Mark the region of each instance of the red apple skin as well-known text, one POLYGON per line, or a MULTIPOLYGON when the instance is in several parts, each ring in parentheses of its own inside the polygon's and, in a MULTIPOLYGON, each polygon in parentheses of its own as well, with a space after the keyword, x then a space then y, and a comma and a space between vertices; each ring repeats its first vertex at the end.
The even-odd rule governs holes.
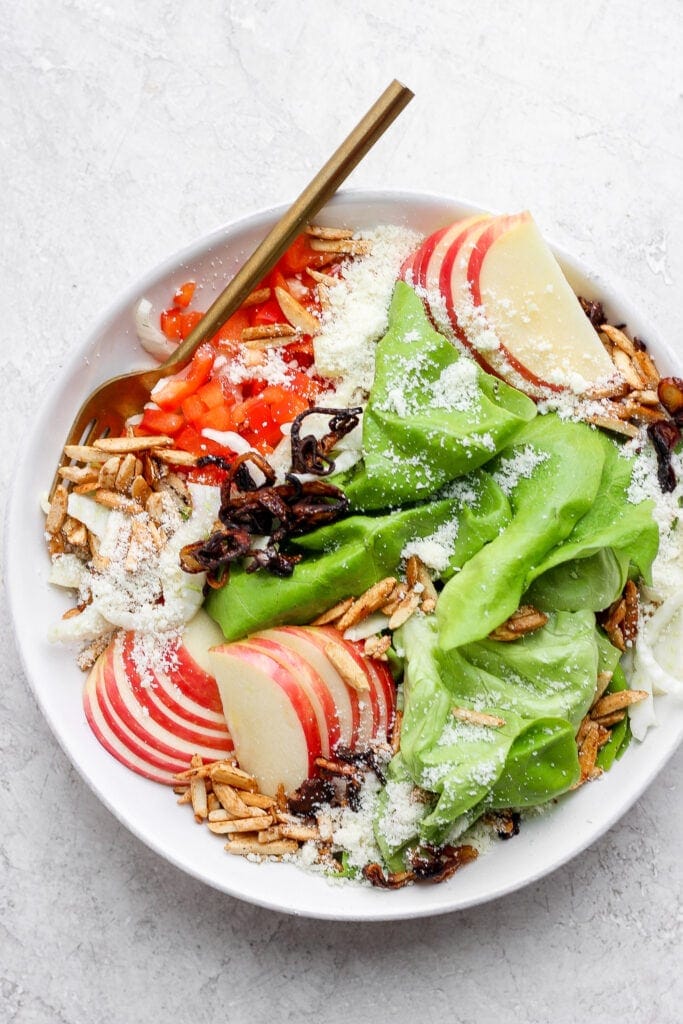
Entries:
MULTIPOLYGON (((525 211, 519 214, 501 217, 496 219, 480 236, 471 253, 467 270, 467 279, 470 289, 474 306, 482 307, 482 299, 480 287, 480 275, 482 266, 489 251, 495 242, 508 231, 523 222, 530 219, 529 212, 525 211)), ((501 350, 504 354, 506 362, 524 379, 530 382, 536 388, 560 392, 565 389, 560 385, 543 380, 536 375, 527 367, 519 362, 504 345, 501 340, 501 350)), ((499 376, 501 375, 492 367, 492 372, 499 376)))
MULTIPOLYGON (((347 736, 343 731, 340 738, 343 745, 353 748, 357 747, 360 727, 360 710, 357 691, 346 685, 340 678, 340 700, 346 700, 347 715, 350 719, 350 729, 347 736)), ((319 654, 327 663, 327 657, 324 649, 327 642, 327 638, 318 627, 308 627, 285 626, 269 631, 269 636, 281 635, 284 643, 288 635, 296 638, 303 643, 315 647, 319 654)), ((341 711, 340 713, 340 727, 341 725, 341 711)))
POLYGON ((380 739, 384 740, 389 738, 394 723, 396 696, 396 689, 390 669, 386 663, 374 658, 367 658, 366 662, 375 676, 377 692, 380 696, 380 702, 383 706, 384 712, 380 725, 380 739))
POLYGON ((224 722, 220 695, 214 678, 200 667, 192 657, 186 647, 181 644, 176 651, 177 665, 171 676, 172 681, 189 700, 210 711, 214 712, 219 720, 224 722))
POLYGON ((213 649, 215 654, 224 650, 232 656, 241 659, 269 677, 283 692, 291 704, 301 725, 308 752, 308 776, 314 775, 316 758, 322 756, 322 744, 315 711, 307 694, 288 670, 268 655, 245 642, 238 642, 213 649))
POLYGON ((184 770, 188 766, 189 758, 183 753, 176 757, 159 751, 155 748, 150 747, 146 741, 128 730, 127 726, 118 717, 116 710, 109 702, 104 677, 104 664, 100 664, 97 674, 93 668, 95 679, 97 706, 102 717, 106 723, 109 731, 118 740, 119 744, 154 769, 160 769, 171 774, 184 770))
MULTIPOLYGON (((174 687, 184 696, 186 692, 184 685, 184 672, 180 664, 174 665, 170 674, 155 672, 149 669, 150 685, 144 685, 135 663, 132 634, 127 634, 123 641, 121 655, 122 667, 140 704, 148 708, 152 716, 160 703, 168 710, 173 718, 159 717, 154 718, 171 731, 175 728, 174 721, 178 718, 182 720, 181 725, 196 726, 198 730, 205 731, 218 741, 229 741, 229 736, 223 715, 206 718, 202 713, 203 707, 190 699, 181 704, 175 698, 174 687)), ((214 679, 207 675, 214 689, 218 689, 214 679)), ((173 656, 179 659, 181 648, 173 656)), ((163 710, 159 709, 162 716, 163 710)))
POLYGON ((340 632, 333 627, 324 626, 318 627, 325 638, 324 643, 331 643, 341 646, 343 650, 350 654, 367 679, 368 685, 368 690, 362 692, 354 691, 359 709, 359 727, 355 741, 354 748, 361 748, 376 736, 379 723, 379 709, 372 671, 365 660, 351 641, 346 641, 340 632))
POLYGON ((126 768, 154 782, 166 785, 174 785, 173 771, 166 771, 155 768, 147 758, 138 756, 120 742, 118 737, 111 729, 99 706, 96 690, 96 675, 93 669, 89 675, 83 693, 83 705, 86 719, 95 738, 108 753, 126 768))
POLYGON ((154 698, 152 687, 144 686, 133 662, 124 658, 114 643, 111 659, 104 661, 103 674, 109 700, 121 719, 138 735, 146 739, 153 746, 157 743, 172 755, 184 749, 179 746, 177 751, 148 729, 148 723, 155 723, 168 737, 171 742, 187 743, 187 760, 196 752, 216 759, 232 751, 232 744, 226 729, 220 732, 200 730, 168 716, 154 698), (130 693, 131 701, 126 700, 126 692, 130 693), (139 708, 139 718, 134 712, 139 708))
POLYGON ((308 662, 291 648, 270 638, 255 634, 248 638, 248 642, 257 646, 283 665, 298 681, 304 685, 313 698, 312 703, 318 706, 317 720, 321 737, 323 756, 328 756, 340 741, 340 726, 338 710, 329 690, 320 676, 308 662))

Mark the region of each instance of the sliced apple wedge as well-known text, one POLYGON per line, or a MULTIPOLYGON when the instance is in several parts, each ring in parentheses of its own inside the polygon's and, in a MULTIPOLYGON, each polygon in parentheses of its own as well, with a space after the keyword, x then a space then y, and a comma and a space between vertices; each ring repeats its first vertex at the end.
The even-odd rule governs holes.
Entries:
POLYGON ((305 688, 285 665, 268 654, 256 644, 246 641, 218 646, 211 651, 211 662, 221 695, 224 710, 240 767, 256 778, 262 793, 275 794, 281 783, 287 791, 293 790, 314 773, 316 758, 322 755, 322 745, 316 712, 305 688))
POLYGON ((452 306, 471 344, 478 349, 488 327, 500 341, 499 350, 484 348, 484 358, 493 364, 493 369, 507 380, 510 371, 539 389, 584 391, 593 384, 614 377, 615 368, 529 212, 509 217, 496 218, 479 237, 471 252, 467 269, 467 288, 457 289, 451 280, 452 306))

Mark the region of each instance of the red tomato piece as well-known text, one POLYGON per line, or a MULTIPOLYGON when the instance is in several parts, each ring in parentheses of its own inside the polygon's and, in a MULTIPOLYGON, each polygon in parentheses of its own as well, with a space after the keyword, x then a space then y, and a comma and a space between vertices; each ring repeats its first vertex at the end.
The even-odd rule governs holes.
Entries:
POLYGON ((182 402, 208 380, 213 366, 215 351, 210 343, 204 343, 198 348, 185 372, 185 377, 168 380, 153 396, 154 402, 162 408, 168 410, 174 410, 179 408, 182 402))
POLYGON ((207 383, 199 388, 197 392, 197 397, 199 397, 209 410, 221 405, 233 405, 236 400, 236 388, 218 377, 214 377, 207 383))
POLYGON ((276 299, 272 298, 253 308, 251 314, 251 326, 267 325, 284 322, 285 318, 276 299))
POLYGON ((165 336, 170 340, 181 340, 182 336, 181 312, 176 309, 163 310, 160 316, 160 323, 161 329, 165 336))
POLYGON ((227 431, 233 429, 233 423, 230 409, 225 405, 207 409, 199 418, 196 423, 199 430, 209 428, 220 431, 227 431))
POLYGON ((184 283, 178 288, 173 297, 174 305, 183 309, 187 308, 192 300, 195 290, 197 284, 193 281, 189 281, 184 283))
POLYGON ((144 435, 155 435, 160 434, 175 435, 184 425, 185 421, 183 416, 177 413, 170 412, 160 409, 150 408, 146 407, 143 411, 142 419, 137 429, 144 435))
POLYGON ((239 309, 225 323, 214 336, 212 340, 215 345, 224 342, 241 342, 242 330, 250 326, 250 316, 248 311, 243 309, 239 309))
POLYGON ((195 424, 207 410, 209 408, 198 394, 194 394, 187 397, 181 404, 182 412, 188 422, 195 424))
POLYGON ((330 254, 318 252, 312 249, 307 235, 303 234, 298 236, 281 259, 279 265, 285 275, 292 275, 303 272, 309 267, 317 268, 330 261, 330 254))

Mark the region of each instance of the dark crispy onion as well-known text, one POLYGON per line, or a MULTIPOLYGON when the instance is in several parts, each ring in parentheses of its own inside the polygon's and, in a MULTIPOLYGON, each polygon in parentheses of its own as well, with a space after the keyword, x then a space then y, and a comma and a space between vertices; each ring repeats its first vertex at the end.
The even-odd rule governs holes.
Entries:
POLYGON ((416 874, 412 871, 390 872, 385 874, 380 863, 374 862, 364 866, 362 870, 363 877, 374 886, 386 889, 398 889, 407 885, 416 880, 416 874))
POLYGON ((671 459, 672 452, 681 440, 681 432, 679 428, 673 421, 661 420, 648 426, 647 431, 656 452, 658 464, 658 479, 661 490, 665 493, 671 493, 676 488, 676 478, 671 459))
POLYGON ((589 300, 579 296, 579 300, 584 312, 595 329, 599 331, 602 324, 606 322, 603 308, 601 303, 596 300, 589 300))
POLYGON ((477 858, 478 852, 474 847, 467 845, 457 846, 446 845, 440 848, 425 846, 411 856, 410 863, 416 880, 439 883, 448 879, 461 867, 477 858))
POLYGON ((299 414, 292 423, 291 434, 291 447, 292 473, 306 473, 322 476, 330 475, 334 471, 335 465, 330 453, 338 442, 358 424, 362 408, 358 407, 339 409, 314 407, 299 414), (313 414, 330 416, 328 431, 321 440, 310 434, 301 437, 301 427, 304 419, 313 414))

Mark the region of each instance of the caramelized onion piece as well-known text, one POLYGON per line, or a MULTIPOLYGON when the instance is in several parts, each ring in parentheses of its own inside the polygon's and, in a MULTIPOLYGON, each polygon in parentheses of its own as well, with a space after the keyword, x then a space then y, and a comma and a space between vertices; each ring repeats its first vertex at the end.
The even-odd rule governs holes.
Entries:
POLYGON ((292 423, 291 433, 292 473, 306 473, 322 476, 330 475, 334 471, 335 463, 329 454, 342 437, 347 435, 358 423, 362 411, 361 407, 338 409, 314 407, 299 414, 292 423), (321 440, 310 434, 301 437, 301 426, 304 419, 313 414, 330 416, 328 431, 321 440))

